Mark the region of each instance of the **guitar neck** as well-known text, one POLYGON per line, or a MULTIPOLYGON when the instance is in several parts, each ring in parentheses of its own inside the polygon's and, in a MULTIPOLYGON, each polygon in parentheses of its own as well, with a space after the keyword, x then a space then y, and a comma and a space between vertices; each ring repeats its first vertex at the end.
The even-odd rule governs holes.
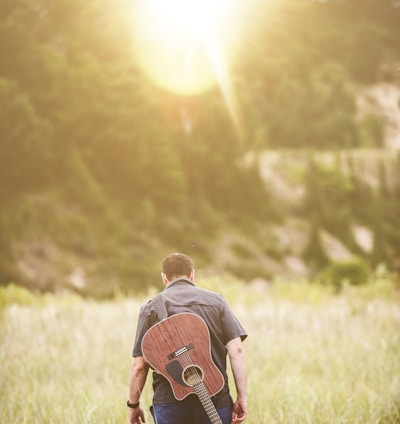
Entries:
POLYGON ((193 388, 201 403, 210 420, 212 424, 222 424, 222 422, 210 397, 202 381, 194 385, 193 388))

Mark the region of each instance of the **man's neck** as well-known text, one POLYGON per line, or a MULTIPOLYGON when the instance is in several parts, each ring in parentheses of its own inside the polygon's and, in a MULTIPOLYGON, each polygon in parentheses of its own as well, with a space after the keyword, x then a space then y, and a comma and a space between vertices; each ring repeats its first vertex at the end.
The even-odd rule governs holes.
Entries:
POLYGON ((194 283, 188 276, 184 275, 182 276, 176 277, 174 276, 168 283, 166 287, 168 287, 167 288, 176 283, 180 281, 184 281, 193 285, 195 285, 194 283))

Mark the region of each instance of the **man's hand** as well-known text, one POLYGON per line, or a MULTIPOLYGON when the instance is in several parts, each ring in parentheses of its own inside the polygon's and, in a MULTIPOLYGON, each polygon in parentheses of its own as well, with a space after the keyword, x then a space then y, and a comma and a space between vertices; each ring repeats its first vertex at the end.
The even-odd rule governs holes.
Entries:
POLYGON ((234 403, 233 407, 231 424, 235 424, 243 422, 247 415, 247 402, 244 400, 239 399, 234 403))
POLYGON ((129 419, 129 423, 132 424, 140 424, 145 423, 145 421, 144 412, 142 408, 138 407, 139 408, 131 408, 130 410, 129 419))
POLYGON ((235 382, 237 395, 237 399, 233 406, 232 417, 231 424, 240 423, 246 418, 248 412, 247 407, 247 370, 244 352, 242 345, 241 338, 239 337, 233 339, 227 343, 227 348, 230 359, 231 366, 235 382))
MULTIPOLYGON (((137 356, 133 358, 130 375, 129 391, 129 395, 128 399, 134 404, 138 402, 145 383, 149 368, 149 366, 146 362, 143 356, 137 356)), ((140 424, 145 423, 144 413, 143 409, 139 407, 135 408, 130 408, 129 417, 129 424, 140 424)))

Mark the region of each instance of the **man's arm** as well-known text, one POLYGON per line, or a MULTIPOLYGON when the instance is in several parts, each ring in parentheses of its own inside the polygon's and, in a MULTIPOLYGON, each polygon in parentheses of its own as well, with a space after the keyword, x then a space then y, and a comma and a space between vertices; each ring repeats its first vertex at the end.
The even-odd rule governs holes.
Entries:
MULTIPOLYGON (((130 374, 129 385, 129 403, 135 404, 139 402, 140 396, 144 387, 146 380, 149 368, 149 366, 146 362, 142 356, 137 356, 133 358, 130 374)), ((144 411, 140 406, 136 408, 130 408, 129 421, 132 424, 140 424, 145 422, 144 411)))
POLYGON ((233 406, 232 419, 232 423, 239 423, 243 421, 247 415, 247 370, 244 352, 240 336, 227 342, 227 348, 235 383, 237 394, 237 399, 233 406))

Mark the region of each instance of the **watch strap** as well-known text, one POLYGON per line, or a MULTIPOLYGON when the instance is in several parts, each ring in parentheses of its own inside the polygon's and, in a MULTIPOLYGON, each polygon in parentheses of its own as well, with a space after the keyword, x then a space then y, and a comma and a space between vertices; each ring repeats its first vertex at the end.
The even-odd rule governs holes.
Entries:
POLYGON ((128 399, 127 404, 127 406, 130 408, 134 409, 139 407, 139 402, 135 403, 130 403, 128 399))

